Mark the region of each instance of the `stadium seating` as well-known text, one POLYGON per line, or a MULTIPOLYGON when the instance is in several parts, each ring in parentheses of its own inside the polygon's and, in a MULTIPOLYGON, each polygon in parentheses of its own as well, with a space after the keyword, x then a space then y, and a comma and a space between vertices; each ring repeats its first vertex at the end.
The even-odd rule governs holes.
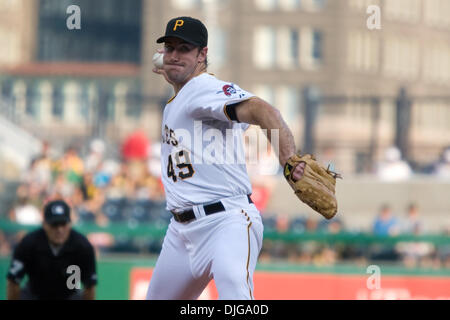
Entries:
POLYGON ((126 202, 126 200, 124 199, 107 199, 103 205, 102 207, 102 211, 111 222, 120 222, 124 221, 123 209, 126 202))
POLYGON ((295 233, 302 233, 306 231, 306 219, 302 217, 298 217, 291 220, 289 226, 289 231, 295 233))
POLYGON ((150 221, 150 211, 152 206, 151 201, 147 200, 127 200, 125 205, 123 209, 123 216, 130 222, 146 223, 150 221))
POLYGON ((78 219, 79 217, 78 223, 82 224, 87 223, 95 223, 95 215, 90 211, 83 207, 80 207, 76 209, 78 213, 78 219))

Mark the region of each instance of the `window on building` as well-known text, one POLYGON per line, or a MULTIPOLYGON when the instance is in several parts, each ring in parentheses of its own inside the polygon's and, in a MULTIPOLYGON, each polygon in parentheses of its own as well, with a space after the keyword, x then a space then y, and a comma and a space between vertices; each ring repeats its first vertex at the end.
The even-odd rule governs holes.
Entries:
POLYGON ((25 111, 27 115, 31 117, 36 118, 39 116, 39 103, 38 105, 39 97, 39 93, 35 84, 29 83, 26 87, 26 104, 25 111))
POLYGON ((258 9, 265 11, 269 11, 274 10, 278 8, 278 1, 280 0, 255 0, 255 4, 258 9))
POLYGON ((322 9, 326 6, 327 0, 254 0, 256 6, 259 10, 266 11, 280 10, 287 11, 293 11, 299 9, 303 9, 311 11, 317 11, 322 9))
POLYGON ((299 52, 300 48, 300 44, 299 31, 296 29, 290 29, 290 46, 289 51, 295 66, 298 66, 299 62, 300 54, 299 52))
POLYGON ((280 67, 286 69, 298 66, 299 64, 299 30, 294 28, 284 27, 279 27, 276 31, 276 51, 276 64, 280 67))
POLYGON ((321 61, 323 57, 323 51, 322 53, 323 47, 322 49, 323 43, 323 35, 321 31, 314 30, 313 33, 313 41, 312 52, 312 56, 315 61, 321 61))
POLYGON ((348 6, 353 9, 366 12, 367 8, 371 5, 378 5, 379 7, 381 0, 348 0, 348 6))
POLYGON ((0 64, 13 64, 19 62, 21 57, 22 51, 20 47, 20 43, 19 36, 16 32, 11 32, 8 26, 0 26, 0 64))
POLYGON ((39 115, 40 121, 44 123, 51 119, 52 96, 53 88, 52 83, 47 80, 42 79, 38 84, 37 89, 39 92, 39 96, 35 98, 37 105, 38 103, 39 115))
POLYGON ((57 119, 62 119, 64 116, 64 100, 63 89, 63 85, 56 83, 53 88, 52 97, 52 116, 57 119))
POLYGON ((260 26, 255 29, 254 37, 253 54, 253 59, 256 66, 260 68, 265 69, 270 68, 274 66, 277 58, 277 52, 276 31, 274 27, 268 26, 260 26))
POLYGON ((310 11, 317 11, 321 10, 326 6, 327 0, 302 0, 301 6, 303 10, 304 9, 310 11))
POLYGON ((115 100, 116 100, 113 94, 111 92, 107 94, 106 101, 106 118, 108 121, 112 121, 115 119, 116 115, 116 105, 115 100))
POLYGON ((13 82, 12 95, 13 95, 12 100, 14 106, 16 110, 20 113, 24 112, 25 107, 26 93, 26 88, 27 86, 25 82, 21 80, 18 80, 13 82))
POLYGON ((88 86, 84 85, 81 86, 79 101, 80 107, 80 109, 79 107, 81 117, 85 120, 88 120, 90 116, 89 103, 89 90, 88 86))
POLYGON ((418 77, 420 66, 420 58, 419 60, 420 49, 418 41, 414 38, 410 39, 404 38, 400 38, 391 36, 386 38, 384 43, 383 58, 383 70, 384 74, 391 77, 408 79, 409 80, 415 79, 418 77))
POLYGON ((88 115, 88 119, 93 119, 93 118, 95 114, 96 110, 98 110, 99 100, 99 94, 98 90, 99 90, 95 83, 91 82, 93 83, 86 84, 87 104, 88 115))
POLYGON ((324 46, 323 33, 319 30, 314 30, 307 28, 300 29, 285 27, 260 26, 255 29, 253 52, 253 59, 256 66, 262 69, 268 69, 277 66, 284 69, 301 66, 309 69, 319 67, 323 60, 323 44, 324 46))
POLYGON ((127 101, 126 106, 126 115, 129 117, 138 119, 141 116, 142 112, 142 105, 140 99, 140 93, 136 91, 131 91, 127 93, 126 100, 127 101))
POLYGON ((323 60, 323 33, 319 30, 314 30, 306 27, 301 29, 300 34, 301 39, 300 50, 300 56, 301 64, 303 68, 312 69, 319 67, 323 60))
POLYGON ((295 122, 296 118, 300 111, 300 96, 298 87, 287 85, 282 85, 276 86, 264 84, 254 86, 253 93, 277 108, 281 113, 283 117, 288 123, 295 122))
POLYGON ((280 103, 282 107, 282 114, 284 119, 285 119, 289 126, 294 126, 297 122, 297 117, 300 112, 300 99, 299 88, 292 86, 283 86, 278 89, 277 96, 280 103))
POLYGON ((212 69, 216 68, 220 68, 226 62, 227 48, 227 35, 225 30, 219 27, 215 27, 210 30, 209 45, 208 43, 209 50, 208 54, 211 60, 212 65, 212 69))
POLYGON ((63 0, 41 0, 39 4, 39 27, 37 47, 38 61, 82 61, 89 62, 102 61, 119 62, 140 63, 142 24, 142 0, 129 0, 125 1, 109 0, 79 0, 75 1, 63 0), (66 8, 72 4, 79 5, 82 11, 81 30, 69 30, 65 27, 67 17, 66 8), (99 43, 107 43, 110 50, 95 50, 99 43), (136 54, 131 56, 120 54, 122 48, 127 48, 136 54))
POLYGON ((287 11, 291 11, 294 10, 299 9, 301 4, 301 0, 278 0, 280 9, 287 11))
POLYGON ((439 0, 429 0, 424 2, 424 21, 429 25, 433 25, 438 24, 439 18, 439 0))
POLYGON ((134 92, 130 92, 130 86, 125 82, 118 82, 114 87, 113 96, 114 100, 115 117, 116 121, 122 121, 125 117, 138 118, 140 115, 140 102, 138 99, 139 96, 134 92))
POLYGON ((349 33, 347 47, 347 64, 351 70, 365 72, 377 72, 379 68, 379 61, 380 41, 378 35, 374 33, 368 32, 353 31, 349 33))
POLYGON ((66 81, 63 91, 64 99, 64 117, 65 121, 72 123, 76 123, 82 119, 80 110, 81 106, 80 102, 81 84, 77 81, 66 81))
POLYGON ((275 92, 274 87, 269 85, 263 84, 259 84, 254 86, 253 90, 254 94, 266 101, 270 104, 274 105, 275 103, 275 92))
POLYGON ((13 86, 13 82, 12 79, 9 79, 2 81, 1 86, 1 91, 0 91, 2 99, 7 100, 11 99, 12 97, 13 86))
MULTIPOLYGON (((393 1, 384 1, 383 12, 384 16, 388 19, 397 20, 404 22, 413 23, 418 22, 421 16, 422 6, 421 0, 397 0, 393 1)), ((426 3, 429 0, 425 0, 426 3)))
POLYGON ((439 83, 448 83, 450 80, 450 46, 445 43, 436 43, 428 47, 424 48, 423 57, 423 74, 424 80, 430 82, 439 83))
POLYGON ((450 27, 450 1, 444 0, 424 0, 424 20, 427 24, 431 26, 444 27, 450 27))
POLYGON ((313 6, 318 9, 321 9, 325 7, 326 3, 327 0, 313 0, 313 6))
POLYGON ((172 0, 172 4, 176 9, 187 10, 198 8, 202 4, 202 0, 172 0))

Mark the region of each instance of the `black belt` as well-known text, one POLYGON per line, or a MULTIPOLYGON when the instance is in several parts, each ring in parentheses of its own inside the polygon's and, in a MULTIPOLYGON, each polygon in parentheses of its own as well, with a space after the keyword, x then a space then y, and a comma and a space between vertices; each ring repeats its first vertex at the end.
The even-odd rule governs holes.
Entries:
MULTIPOLYGON (((172 211, 171 212, 173 216, 175 221, 180 222, 188 222, 195 219, 195 214, 193 210, 194 209, 190 209, 181 213, 176 213, 172 211)), ((223 211, 225 211, 225 208, 221 201, 219 201, 214 203, 202 206, 206 215, 209 215, 223 211)), ((252 199, 251 199, 250 195, 247 195, 247 196, 249 203, 253 203, 252 199)))

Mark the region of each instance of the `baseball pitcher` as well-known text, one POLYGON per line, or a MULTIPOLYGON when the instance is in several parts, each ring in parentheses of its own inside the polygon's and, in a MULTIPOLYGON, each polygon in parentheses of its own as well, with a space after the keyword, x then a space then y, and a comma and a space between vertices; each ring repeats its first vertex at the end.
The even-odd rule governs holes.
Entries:
POLYGON ((163 76, 173 86, 175 94, 167 103, 163 112, 161 163, 168 210, 173 214, 149 285, 147 299, 197 299, 210 281, 214 278, 220 299, 254 299, 253 275, 263 240, 263 227, 260 214, 250 198, 252 191, 244 162, 229 160, 238 158, 244 152, 242 135, 231 135, 236 142, 230 147, 230 132, 241 132, 253 124, 267 130, 267 138, 271 141, 271 129, 279 130, 279 161, 284 170, 284 175, 300 199, 327 218, 331 218, 336 213, 337 207, 334 191, 336 174, 322 167, 309 155, 296 155, 293 136, 277 109, 235 84, 219 80, 207 72, 208 32, 202 21, 189 17, 177 17, 168 22, 165 35, 157 39, 157 43, 164 43, 162 64, 156 64, 154 72, 163 76), (207 149, 215 152, 203 152, 207 149))

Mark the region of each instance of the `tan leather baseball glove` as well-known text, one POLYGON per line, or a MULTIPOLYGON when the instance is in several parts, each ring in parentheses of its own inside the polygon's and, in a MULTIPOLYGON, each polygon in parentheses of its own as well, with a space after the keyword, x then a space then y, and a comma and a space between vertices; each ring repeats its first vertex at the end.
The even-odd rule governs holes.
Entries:
POLYGON ((312 155, 307 154, 305 155, 292 155, 287 161, 284 167, 284 175, 300 200, 322 215, 327 219, 330 219, 334 217, 337 211, 337 201, 335 195, 336 178, 342 178, 340 175, 320 165, 312 155), (302 162, 305 163, 304 173, 301 179, 294 181, 292 177, 292 173, 297 165, 302 162))

